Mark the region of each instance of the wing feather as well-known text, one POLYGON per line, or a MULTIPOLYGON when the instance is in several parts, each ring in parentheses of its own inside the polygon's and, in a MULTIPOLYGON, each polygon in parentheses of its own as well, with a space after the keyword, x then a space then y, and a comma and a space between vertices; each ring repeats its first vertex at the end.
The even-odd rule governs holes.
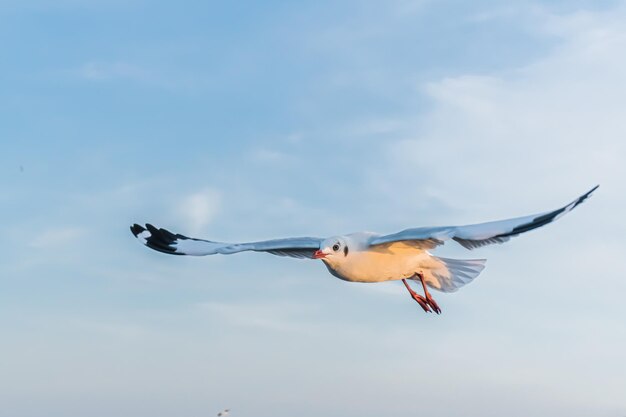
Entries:
POLYGON ((147 247, 160 252, 176 255, 182 255, 201 256, 217 254, 231 254, 246 251, 266 252, 274 255, 298 258, 313 258, 313 254, 320 246, 322 239, 310 237, 303 237, 279 239, 265 241, 242 243, 228 243, 192 238, 179 234, 175 234, 163 228, 157 228, 147 223, 145 227, 135 224, 130 229, 134 236, 147 247))
POLYGON ((567 205, 556 210, 539 214, 498 221, 470 225, 460 226, 426 227, 407 229, 400 232, 375 238, 371 241, 369 245, 378 245, 400 241, 423 241, 428 240, 437 244, 443 244, 445 240, 453 239, 467 249, 473 249, 491 244, 503 243, 518 235, 543 226, 556 220, 575 208, 589 197, 599 186, 596 186, 589 191, 567 205))

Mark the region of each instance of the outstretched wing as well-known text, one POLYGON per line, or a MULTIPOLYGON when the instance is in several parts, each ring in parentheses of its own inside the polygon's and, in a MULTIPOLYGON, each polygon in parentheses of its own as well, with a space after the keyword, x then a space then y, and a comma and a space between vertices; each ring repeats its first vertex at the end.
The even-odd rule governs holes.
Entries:
POLYGON ((150 224, 146 224, 145 228, 135 223, 130 229, 134 236, 142 243, 152 249, 165 253, 177 255, 184 255, 201 256, 217 254, 230 254, 245 251, 252 251, 265 252, 280 256, 287 256, 297 258, 313 258, 313 253, 320 248, 321 238, 302 237, 279 239, 265 241, 242 243, 225 243, 193 238, 179 234, 175 234, 163 228, 157 228, 150 224))
POLYGON ((422 241, 427 240, 434 244, 443 244, 446 240, 453 239, 466 248, 471 249, 491 244, 505 242, 518 235, 551 223, 570 211, 587 199, 599 186, 596 186, 569 204, 556 210, 544 213, 511 219, 464 226, 427 227, 407 229, 400 232, 375 238, 371 241, 369 245, 379 245, 391 242, 404 241, 422 241))

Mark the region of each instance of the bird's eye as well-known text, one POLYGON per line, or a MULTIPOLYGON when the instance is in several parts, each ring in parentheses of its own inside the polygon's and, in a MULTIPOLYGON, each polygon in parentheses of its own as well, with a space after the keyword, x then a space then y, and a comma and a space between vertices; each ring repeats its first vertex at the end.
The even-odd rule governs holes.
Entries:
POLYGON ((338 251, 340 247, 339 243, 335 243, 337 244, 334 244, 332 248, 334 252, 335 251, 338 251))

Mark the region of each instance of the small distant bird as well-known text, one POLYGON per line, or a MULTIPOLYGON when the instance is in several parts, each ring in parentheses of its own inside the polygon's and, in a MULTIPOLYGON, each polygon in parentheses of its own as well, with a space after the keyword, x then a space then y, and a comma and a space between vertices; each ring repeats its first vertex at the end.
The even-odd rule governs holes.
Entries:
POLYGON ((550 212, 505 220, 470 225, 410 228, 396 233, 385 235, 369 232, 360 232, 326 238, 296 237, 245 243, 227 243, 191 238, 146 224, 145 228, 137 224, 131 226, 132 233, 145 245, 154 250, 170 254, 200 256, 218 254, 231 254, 246 251, 266 252, 275 255, 298 258, 321 259, 331 274, 343 280, 355 282, 377 282, 393 280, 401 280, 414 300, 427 312, 433 311, 438 314, 442 311, 429 292, 428 287, 443 292, 454 292, 477 277, 484 268, 486 259, 453 259, 437 257, 427 252, 451 239, 470 250, 490 244, 506 242, 513 237, 553 222, 586 200, 598 185, 566 206, 550 212), (409 285, 407 280, 420 281, 425 296, 417 294, 409 285))
POLYGON ((228 415, 230 411, 230 409, 226 409, 222 411, 217 414, 218 417, 224 417, 228 416, 228 415))

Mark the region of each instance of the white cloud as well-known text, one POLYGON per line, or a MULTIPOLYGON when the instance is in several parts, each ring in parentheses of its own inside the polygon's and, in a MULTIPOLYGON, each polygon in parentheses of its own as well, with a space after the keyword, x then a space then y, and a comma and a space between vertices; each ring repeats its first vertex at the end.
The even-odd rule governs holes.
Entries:
POLYGON ((218 190, 211 188, 207 188, 191 194, 181 199, 177 208, 178 213, 183 217, 187 224, 188 230, 192 233, 198 233, 203 231, 203 228, 207 226, 218 212, 221 205, 221 195, 218 190))
POLYGON ((71 243, 75 244, 80 238, 86 234, 86 230, 75 227, 68 227, 64 228, 55 228, 46 230, 35 236, 30 245, 36 248, 49 248, 66 245, 71 243))
POLYGON ((479 205, 492 203, 508 196, 500 205, 507 210, 529 197, 546 202, 546 193, 569 199, 597 183, 608 185, 600 191, 619 199, 616 190, 626 177, 626 170, 622 162, 626 154, 626 109, 623 98, 626 94, 626 57, 620 52, 626 49, 626 30, 617 23, 617 17, 601 14, 585 13, 583 19, 578 13, 568 17, 543 16, 538 30, 543 31, 546 26, 557 27, 564 38, 562 44, 549 56, 531 65, 511 71, 486 75, 466 75, 443 79, 420 86, 420 90, 432 99, 433 110, 414 121, 414 133, 390 147, 389 153, 395 169, 394 178, 405 185, 421 172, 426 176, 429 187, 445 189, 449 205, 455 205, 461 201, 479 205))
POLYGON ((92 82, 102 82, 127 81, 173 92, 194 92, 212 86, 214 81, 205 74, 198 74, 181 71, 174 66, 170 67, 143 63, 140 64, 122 61, 91 60, 76 68, 72 69, 65 73, 92 82))
POLYGON ((285 140, 288 143, 294 144, 301 143, 305 138, 304 139, 304 134, 301 132, 293 132, 289 134, 288 134, 285 140))
POLYGON ((107 80, 111 79, 124 78, 136 80, 146 80, 152 78, 144 69, 132 64, 124 62, 114 62, 110 63, 104 62, 96 62, 92 61, 86 63, 78 70, 78 74, 83 78, 90 80, 107 80))
POLYGON ((260 163, 269 164, 284 164, 289 163, 294 159, 289 154, 273 149, 261 148, 257 148, 251 152, 250 156, 252 160, 260 163))

